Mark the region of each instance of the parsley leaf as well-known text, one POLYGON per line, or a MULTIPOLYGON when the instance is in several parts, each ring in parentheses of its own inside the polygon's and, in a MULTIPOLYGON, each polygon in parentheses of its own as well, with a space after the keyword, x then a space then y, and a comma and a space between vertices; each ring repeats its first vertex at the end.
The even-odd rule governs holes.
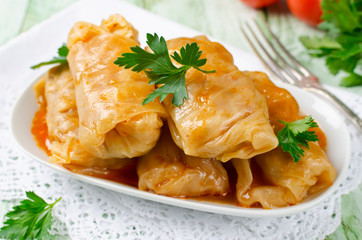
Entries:
POLYGON ((48 231, 50 229, 52 216, 51 213, 54 206, 61 198, 57 199, 54 203, 50 204, 47 203, 33 192, 26 192, 27 199, 21 201, 20 205, 14 206, 12 211, 9 212, 4 216, 8 218, 4 223, 4 226, 0 230, 0 237, 8 239, 49 239, 50 235, 48 231))
POLYGON ((323 30, 327 31, 326 36, 313 38, 304 36, 300 37, 300 40, 304 46, 308 49, 309 54, 316 57, 326 57, 326 64, 331 73, 335 75, 342 71, 346 72, 348 75, 342 79, 340 85, 347 87, 362 85, 362 77, 360 69, 362 69, 362 23, 361 19, 362 13, 362 6, 360 1, 340 0, 323 0, 321 4, 323 12, 322 20, 324 20, 318 27, 323 30))
POLYGON ((341 84, 341 86, 349 87, 351 86, 362 85, 362 76, 357 74, 353 74, 353 73, 348 76, 342 79, 341 84))
POLYGON ((175 106, 179 106, 183 104, 184 99, 188 99, 185 83, 185 76, 188 69, 194 68, 205 73, 212 73, 216 70, 208 71, 200 69, 201 66, 205 65, 207 59, 200 59, 202 51, 199 50, 199 46, 195 43, 188 44, 180 49, 180 53, 175 52, 170 56, 182 66, 177 67, 172 63, 167 46, 165 39, 161 36, 160 38, 156 33, 154 35, 147 33, 147 43, 153 53, 148 52, 138 46, 132 47, 131 48, 132 53, 124 53, 113 62, 120 67, 124 66, 127 69, 132 68, 132 71, 138 72, 143 71, 145 72, 150 80, 148 84, 163 84, 145 98, 142 104, 144 105, 155 100, 155 99, 159 97, 161 102, 165 99, 168 94, 173 94, 172 102, 175 106))
POLYGON ((301 156, 304 156, 304 151, 301 146, 309 148, 308 141, 312 141, 314 142, 319 140, 317 135, 312 131, 308 131, 309 128, 318 127, 317 123, 313 119, 310 115, 302 119, 292 122, 285 122, 280 120, 278 121, 282 123, 286 126, 278 132, 277 137, 279 141, 279 146, 281 146, 284 152, 288 152, 292 157, 296 164, 301 158, 301 156))
POLYGON ((32 66, 31 65, 31 69, 35 69, 45 65, 55 64, 58 63, 60 64, 67 63, 67 56, 69 51, 68 47, 64 44, 59 48, 58 49, 58 56, 52 58, 51 60, 39 63, 39 64, 32 66))

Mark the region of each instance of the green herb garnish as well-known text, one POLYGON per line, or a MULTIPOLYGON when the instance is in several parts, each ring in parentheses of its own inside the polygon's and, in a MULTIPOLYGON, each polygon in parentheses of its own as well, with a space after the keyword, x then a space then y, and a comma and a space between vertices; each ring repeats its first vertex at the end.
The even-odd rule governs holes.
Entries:
POLYGON ((4 222, 4 226, 0 230, 0 238, 13 239, 49 239, 50 234, 48 232, 51 226, 52 214, 52 210, 54 206, 61 198, 57 199, 54 203, 50 204, 46 203, 42 198, 38 196, 33 192, 29 191, 31 192, 26 192, 26 196, 30 199, 27 199, 21 201, 20 205, 15 206, 12 211, 8 212, 4 217, 9 218, 4 222))
POLYGON ((305 36, 300 37, 300 40, 312 56, 321 57, 326 57, 326 64, 333 75, 335 75, 341 71, 348 73, 348 76, 343 78, 340 84, 342 86, 349 87, 358 85, 362 85, 362 74, 361 76, 362 67, 362 5, 360 1, 343 0, 323 0, 321 4, 323 12, 322 18, 324 21, 318 26, 319 28, 327 31, 326 36, 313 38, 305 36))
POLYGON ((39 64, 32 66, 31 65, 31 69, 35 69, 45 65, 56 64, 60 64, 67 63, 67 56, 69 51, 68 47, 64 44, 59 48, 58 49, 58 56, 52 58, 51 60, 39 63, 39 64))
POLYGON ((182 66, 177 68, 171 61, 166 42, 162 36, 160 39, 156 33, 154 35, 147 33, 147 43, 153 53, 148 52, 138 46, 132 47, 131 48, 132 53, 124 53, 113 62, 119 66, 123 66, 127 69, 132 68, 132 71, 139 72, 144 70, 150 80, 148 84, 163 84, 145 98, 142 104, 144 105, 155 100, 158 96, 161 102, 165 99, 168 94, 173 94, 172 103, 176 106, 182 105, 184 99, 188 99, 185 83, 185 76, 188 69, 194 68, 205 73, 212 73, 216 70, 208 71, 200 69, 201 66, 205 65, 207 59, 199 59, 201 55, 202 51, 199 50, 199 46, 195 43, 188 44, 180 49, 180 54, 175 51, 171 57, 182 66))
POLYGON ((304 156, 304 151, 301 146, 309 148, 308 141, 312 141, 314 142, 319 140, 317 135, 312 131, 308 131, 309 128, 318 127, 317 123, 313 119, 310 115, 302 119, 292 122, 285 122, 280 120, 278 121, 282 123, 286 126, 278 132, 277 137, 279 141, 279 146, 281 146, 284 152, 288 152, 296 163, 301 159, 301 156, 304 156))

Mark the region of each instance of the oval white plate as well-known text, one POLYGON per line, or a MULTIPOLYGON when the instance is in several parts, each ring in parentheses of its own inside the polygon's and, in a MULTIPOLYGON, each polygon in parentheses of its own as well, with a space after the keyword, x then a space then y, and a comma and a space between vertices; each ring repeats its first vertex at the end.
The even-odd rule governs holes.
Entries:
MULTIPOLYGON (((37 146, 30 131, 33 117, 37 109, 37 105, 32 86, 37 77, 46 71, 46 69, 36 72, 24 69, 26 73, 21 76, 37 76, 31 78, 34 82, 29 85, 17 100, 11 116, 11 130, 18 145, 25 153, 34 159, 58 171, 76 178, 82 181, 129 195, 181 207, 222 214, 250 217, 265 217, 290 215, 306 210, 327 198, 336 188, 344 178, 349 164, 350 152, 350 141, 349 134, 345 125, 339 114, 329 105, 312 94, 291 86, 283 84, 277 84, 288 89, 298 101, 303 112, 312 115, 326 134, 328 141, 327 154, 337 171, 337 178, 334 184, 326 190, 309 198, 297 205, 289 207, 269 210, 249 208, 244 208, 236 206, 189 199, 172 198, 138 190, 132 187, 101 179, 73 173, 55 164, 49 163, 47 155, 37 146)), ((29 63, 34 64, 40 61, 36 59, 44 60, 45 56, 52 56, 56 51, 54 46, 59 43, 59 39, 66 39, 66 34, 74 22, 78 20, 85 20, 97 23, 111 13, 117 12, 123 15, 139 30, 141 43, 144 43, 146 32, 155 32, 167 38, 182 36, 193 36, 200 33, 123 2, 119 1, 107 1, 113 5, 105 5, 100 1, 91 1, 90 4, 83 4, 81 8, 74 6, 46 22, 39 25, 37 29, 28 32, 27 39, 16 44, 26 47, 28 52, 26 56, 21 52, 23 63, 29 63), (48 38, 46 43, 40 45, 38 31, 48 38), (53 25, 57 27, 55 32, 53 25), (49 49, 53 49, 52 53, 49 49)), ((255 57, 231 46, 223 43, 234 56, 236 65, 243 70, 262 70, 263 68, 255 57)), ((15 68, 14 72, 19 71, 15 68)))
POLYGON ((344 123, 337 113, 327 104, 313 95, 300 89, 284 84, 277 84, 289 90, 298 101, 303 112, 307 114, 311 114, 316 120, 325 133, 328 141, 327 151, 329 159, 337 170, 337 178, 333 185, 325 191, 309 198, 297 205, 278 209, 269 210, 250 208, 244 208, 236 206, 189 199, 181 199, 158 195, 140 190, 129 186, 97 178, 76 174, 71 172, 60 166, 48 162, 48 156, 36 144, 30 131, 33 117, 37 109, 37 105, 35 95, 31 85, 25 90, 16 103, 11 116, 11 129, 16 141, 22 150, 28 155, 34 159, 54 169, 67 174, 85 182, 126 194, 146 199, 177 206, 210 212, 232 215, 252 217, 280 216, 289 215, 306 210, 320 202, 330 195, 341 182, 344 178, 349 163, 350 151, 350 141, 348 132, 344 123))

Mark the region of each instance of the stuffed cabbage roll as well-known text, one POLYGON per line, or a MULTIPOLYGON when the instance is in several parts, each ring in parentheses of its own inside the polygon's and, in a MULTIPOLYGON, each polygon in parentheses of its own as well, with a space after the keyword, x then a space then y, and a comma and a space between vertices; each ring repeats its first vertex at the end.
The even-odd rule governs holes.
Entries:
POLYGON ((68 41, 69 53, 67 57, 72 75, 74 79, 77 104, 80 124, 79 129, 79 140, 85 148, 95 156, 103 158, 129 158, 143 155, 155 146, 160 134, 160 129, 163 124, 161 117, 167 114, 163 106, 158 101, 142 106, 142 100, 154 90, 154 86, 148 85, 148 80, 145 74, 133 72, 128 69, 120 68, 113 63, 122 53, 129 52, 131 47, 139 44, 136 38, 137 32, 121 15, 113 15, 108 19, 103 21, 100 27, 89 23, 79 22, 74 25, 69 34, 68 41))
MULTIPOLYGON (((309 149, 303 147, 304 155, 299 162, 295 163, 289 153, 283 152, 280 146, 269 152, 256 156, 250 160, 233 159, 232 162, 238 174, 236 190, 237 198, 239 204, 248 207, 261 205, 264 208, 274 208, 297 204, 308 196, 314 193, 322 190, 332 185, 336 175, 336 171, 328 159, 323 147, 324 143, 309 142, 309 149)), ((299 107, 296 101, 290 93, 286 90, 278 87, 273 84, 264 73, 254 72, 244 73, 254 81, 257 88, 266 97, 271 121, 276 130, 276 132, 283 127, 278 121, 278 119, 285 121, 294 121, 301 118, 302 114, 299 111, 299 107)), ((320 129, 318 134, 320 137, 324 135, 320 129)))
POLYGON ((183 46, 189 43, 195 42, 199 45, 202 52, 201 58, 207 58, 207 62, 202 68, 206 70, 217 70, 210 75, 194 69, 187 70, 186 76, 186 85, 188 97, 180 107, 175 107, 171 102, 171 97, 167 97, 163 102, 170 116, 168 123, 174 142, 188 155, 206 158, 216 158, 224 162, 234 158, 247 159, 259 154, 269 151, 277 146, 278 141, 269 122, 268 109, 264 98, 256 89, 252 81, 240 71, 233 63, 232 55, 220 44, 209 40, 204 36, 200 36, 193 38, 178 38, 167 41, 170 52, 177 51, 183 46))
POLYGON ((336 175, 335 170, 329 161, 324 151, 317 143, 311 142, 308 149, 304 148, 304 155, 299 162, 295 163, 290 155, 286 153, 279 147, 267 153, 259 155, 250 160, 234 159, 232 161, 238 174, 238 178, 236 187, 237 191, 237 199, 239 204, 243 206, 250 207, 261 205, 264 208, 270 208, 283 207, 297 204, 310 195, 326 188, 332 185, 336 175), (249 161, 256 161, 251 163, 249 161))
POLYGON ((50 160, 60 164, 72 164, 84 167, 96 167, 113 169, 117 169, 129 164, 133 160, 129 159, 101 159, 88 152, 81 144, 78 137, 79 121, 75 97, 75 90, 72 76, 67 65, 62 65, 51 69, 50 69, 45 79, 45 96, 47 105, 46 118, 48 129, 48 138, 50 142, 49 146, 50 154, 50 160))
POLYGON ((139 158, 137 167, 137 171, 139 178, 138 188, 142 190, 151 190, 158 194, 181 197, 190 197, 208 195, 225 195, 229 190, 229 186, 228 175, 221 162, 215 159, 209 158, 200 158, 185 155, 183 151, 175 145, 167 128, 163 128, 163 132, 159 141, 155 148, 151 150, 148 154, 139 158))
MULTIPOLYGON (((274 129, 276 135, 280 129, 284 128, 284 124, 280 123, 279 120, 288 122, 292 122, 300 119, 306 116, 300 112, 299 106, 297 102, 290 92, 285 89, 279 87, 274 84, 268 77, 265 73, 261 72, 255 72, 245 71, 244 74, 250 78, 253 82, 258 91, 266 98, 269 114, 270 122, 274 129)), ((326 147, 327 142, 324 132, 319 128, 312 128, 311 130, 315 132, 319 139, 318 143, 322 148, 326 147)))

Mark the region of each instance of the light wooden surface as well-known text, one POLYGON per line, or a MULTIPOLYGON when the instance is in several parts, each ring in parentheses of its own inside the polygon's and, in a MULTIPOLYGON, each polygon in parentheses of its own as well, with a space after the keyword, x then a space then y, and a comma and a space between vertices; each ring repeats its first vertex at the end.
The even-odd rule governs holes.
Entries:
MULTIPOLYGON (((321 34, 320 32, 305 25, 294 18, 288 12, 283 1, 279 4, 264 11, 256 11, 245 6, 238 0, 128 0, 127 1, 157 14, 205 33, 223 41, 230 43, 242 49, 249 51, 250 50, 239 29, 239 25, 246 19, 254 16, 263 15, 267 15, 273 30, 278 33, 281 40, 291 52, 295 56, 319 76, 321 82, 330 85, 337 86, 341 76, 333 76, 329 74, 327 69, 323 64, 323 60, 310 58, 301 45, 298 40, 298 36, 310 34, 321 34)), ((0 47, 4 45, 13 38, 37 24, 43 21, 75 2, 78 0, 0 0, 0 47)), ((362 183, 356 190, 342 197, 342 223, 335 232, 326 238, 339 240, 348 239, 362 239, 362 183)), ((348 91, 362 95, 362 87, 346 89, 348 91)), ((0 204, 0 212, 4 210, 0 204)))

